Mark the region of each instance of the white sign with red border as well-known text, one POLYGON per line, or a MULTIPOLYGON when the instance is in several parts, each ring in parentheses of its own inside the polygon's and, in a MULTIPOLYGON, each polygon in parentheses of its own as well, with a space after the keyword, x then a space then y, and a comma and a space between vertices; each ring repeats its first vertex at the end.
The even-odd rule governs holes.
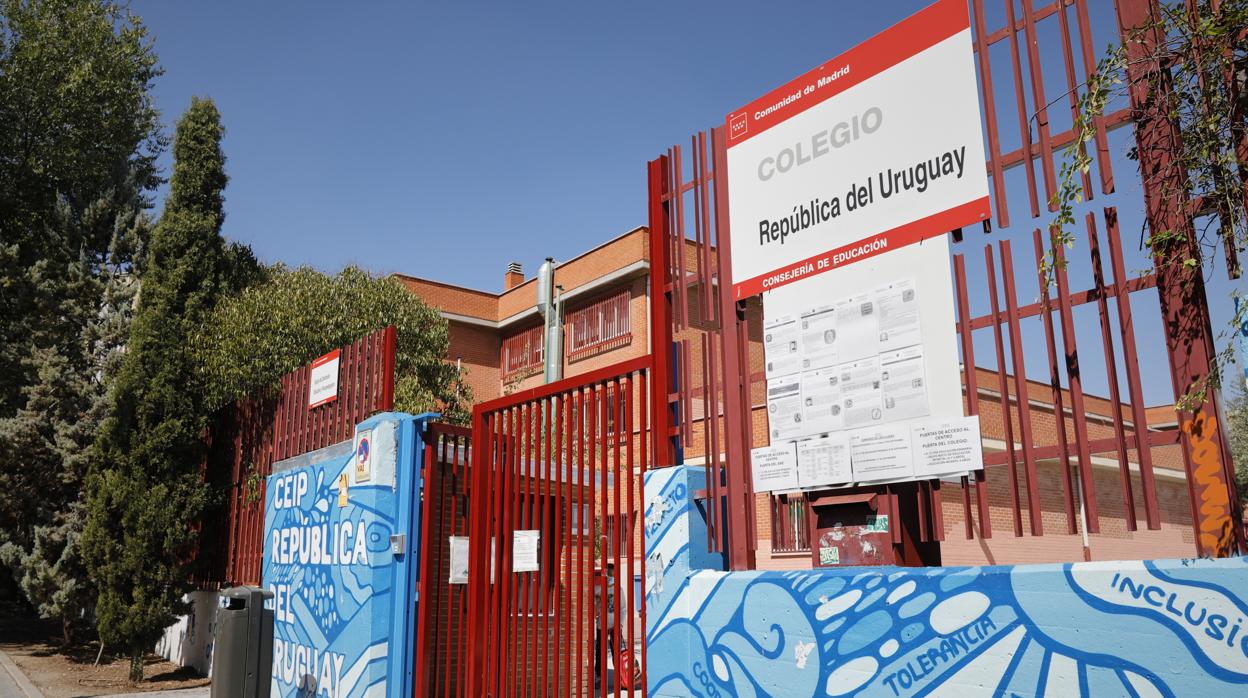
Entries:
POLYGON ((340 350, 336 349, 318 358, 312 363, 309 383, 308 408, 314 408, 336 400, 338 396, 338 387, 340 350))
POLYGON ((740 299, 990 218, 982 125, 966 0, 941 0, 865 42, 727 116, 727 158, 733 294, 740 299))

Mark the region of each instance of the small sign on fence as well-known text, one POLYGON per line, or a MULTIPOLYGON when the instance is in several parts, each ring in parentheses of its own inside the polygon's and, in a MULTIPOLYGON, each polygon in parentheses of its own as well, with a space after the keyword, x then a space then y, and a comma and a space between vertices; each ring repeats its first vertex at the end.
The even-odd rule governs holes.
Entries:
POLYGON ((340 350, 336 349, 318 358, 312 363, 309 384, 308 405, 309 409, 323 405, 338 399, 338 389, 340 350))

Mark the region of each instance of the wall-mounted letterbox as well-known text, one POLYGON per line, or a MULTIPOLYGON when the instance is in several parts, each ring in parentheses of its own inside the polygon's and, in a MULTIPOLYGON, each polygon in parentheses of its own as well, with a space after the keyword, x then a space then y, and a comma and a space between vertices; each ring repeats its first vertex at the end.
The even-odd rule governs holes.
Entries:
POLYGON ((808 492, 807 496, 811 509, 808 524, 813 567, 849 566, 920 566, 940 564, 939 542, 921 542, 916 528, 918 519, 917 488, 911 482, 892 485, 808 492))

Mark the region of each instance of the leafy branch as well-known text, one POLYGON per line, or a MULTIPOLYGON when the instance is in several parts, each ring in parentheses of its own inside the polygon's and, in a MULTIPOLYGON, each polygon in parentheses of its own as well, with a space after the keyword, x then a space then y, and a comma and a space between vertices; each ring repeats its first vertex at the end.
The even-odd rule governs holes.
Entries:
MULTIPOLYGON (((1177 277, 1189 288, 1214 272, 1220 249, 1231 277, 1238 278, 1241 270, 1236 260, 1248 243, 1248 220, 1245 216, 1245 202, 1248 198, 1248 163, 1241 162, 1237 148, 1248 146, 1248 0, 1224 0, 1214 6, 1207 1, 1162 3, 1152 24, 1136 28, 1120 45, 1109 47, 1076 100, 1074 139, 1064 150, 1058 188, 1049 201, 1053 216, 1049 224, 1051 246, 1042 264, 1046 285, 1054 282, 1053 272, 1065 264, 1061 249, 1074 246, 1075 207, 1083 202, 1083 181, 1092 165, 1087 146, 1096 134, 1096 122, 1113 99, 1133 96, 1147 116, 1168 120, 1172 135, 1156 144, 1157 152, 1140 153, 1136 146, 1127 155, 1138 164, 1142 182, 1163 208, 1151 212, 1151 221, 1182 220, 1178 229, 1154 229, 1141 239, 1158 269, 1178 269, 1177 277)), ((1177 409, 1188 410, 1204 401, 1210 387, 1218 384, 1222 371, 1233 359, 1233 345, 1222 340, 1205 378, 1195 381, 1176 402, 1177 409)), ((1241 290, 1231 293, 1239 308, 1234 326, 1243 321, 1241 290)), ((1228 337, 1225 328, 1218 339, 1228 337)))

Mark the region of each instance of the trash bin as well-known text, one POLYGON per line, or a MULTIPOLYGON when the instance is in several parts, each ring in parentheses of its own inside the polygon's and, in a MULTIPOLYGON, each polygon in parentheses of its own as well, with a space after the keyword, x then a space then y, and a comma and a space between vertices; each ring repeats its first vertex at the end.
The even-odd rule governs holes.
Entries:
POLYGON ((243 587, 228 588, 221 593, 216 620, 210 698, 268 698, 270 694, 274 615, 272 610, 264 608, 264 600, 273 597, 273 592, 256 587, 243 587))

